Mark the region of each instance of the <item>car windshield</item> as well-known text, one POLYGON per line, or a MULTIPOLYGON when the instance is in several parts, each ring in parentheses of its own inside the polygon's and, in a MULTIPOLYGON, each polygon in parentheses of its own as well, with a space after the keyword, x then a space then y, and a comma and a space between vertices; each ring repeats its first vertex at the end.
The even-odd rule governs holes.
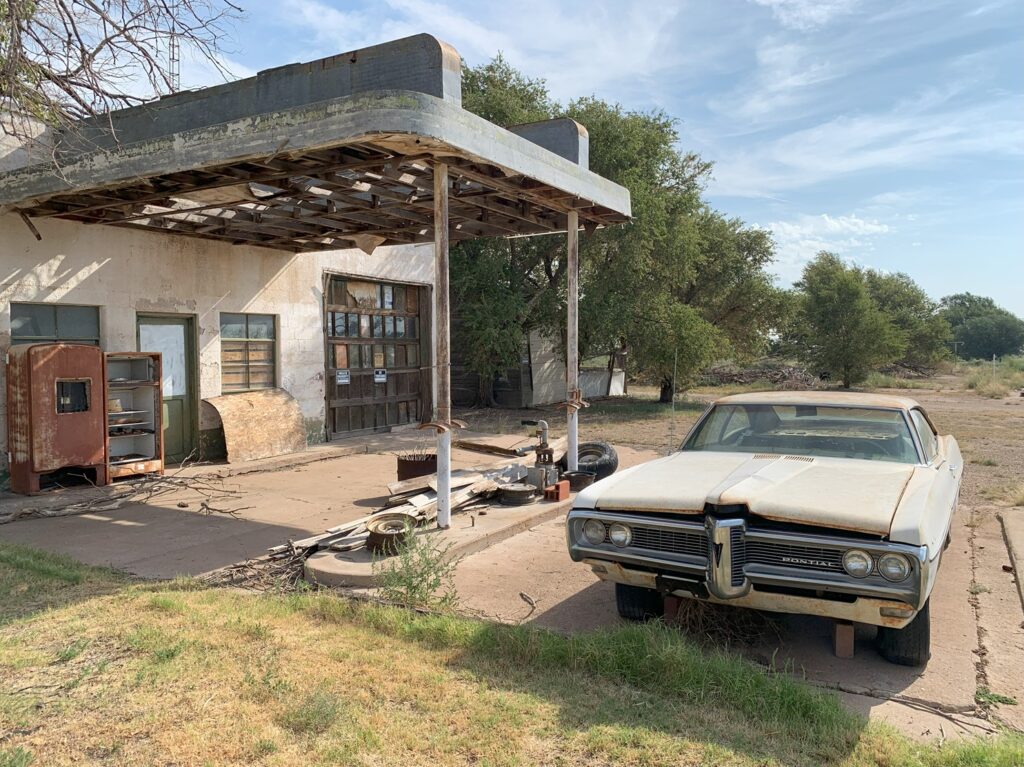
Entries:
POLYGON ((918 457, 908 425, 901 411, 894 409, 881 409, 840 406, 743 404, 715 405, 684 444, 682 450, 779 454, 822 457, 838 457, 906 463, 918 463, 918 457))

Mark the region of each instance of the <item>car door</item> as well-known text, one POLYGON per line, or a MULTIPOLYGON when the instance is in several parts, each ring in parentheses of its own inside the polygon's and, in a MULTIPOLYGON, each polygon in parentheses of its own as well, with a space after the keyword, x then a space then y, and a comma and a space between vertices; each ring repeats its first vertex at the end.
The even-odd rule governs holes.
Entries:
POLYGON ((929 466, 936 474, 929 497, 928 523, 929 531, 928 540, 945 540, 958 502, 959 492, 963 469, 963 462, 957 442, 951 435, 939 436, 924 412, 919 407, 911 410, 911 420, 918 435, 925 459, 929 466))

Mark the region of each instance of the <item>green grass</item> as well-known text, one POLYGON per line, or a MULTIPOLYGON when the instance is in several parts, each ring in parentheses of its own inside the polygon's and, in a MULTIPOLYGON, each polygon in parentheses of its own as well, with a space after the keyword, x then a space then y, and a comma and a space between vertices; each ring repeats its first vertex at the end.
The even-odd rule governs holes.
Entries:
POLYGON ((0 542, 0 626, 9 621, 39 610, 57 606, 86 597, 114 591, 122 587, 128 579, 109 570, 84 565, 66 556, 47 553, 25 547, 0 542))
POLYGON ((19 746, 11 749, 0 747, 0 767, 28 767, 34 763, 34 759, 31 753, 19 746))
POLYGON ((258 595, 198 588, 192 583, 110 585, 110 573, 83 568, 77 581, 57 578, 65 592, 49 594, 55 608, 41 613, 18 583, 33 584, 54 561, 40 554, 40 567, 24 566, 33 553, 21 549, 17 567, 0 563, 0 577, 11 586, 17 618, 0 627, 0 672, 7 688, 28 691, 0 697, 0 732, 11 733, 0 747, 0 765, 79 763, 119 754, 113 763, 393 765, 420 764, 485 764, 499 766, 596 764, 653 767, 677 765, 893 767, 1016 767, 1024 762, 1024 738, 1015 734, 942 746, 918 744, 846 710, 834 695, 726 652, 709 651, 659 623, 574 635, 350 601, 322 592, 258 595))
POLYGON ((920 380, 876 372, 871 372, 863 384, 863 388, 873 389, 880 388, 913 390, 920 389, 930 389, 934 388, 934 384, 925 380, 920 380))
POLYGON ((323 691, 317 691, 308 695, 288 708, 278 718, 278 723, 295 734, 320 734, 327 731, 337 720, 344 710, 343 703, 333 695, 323 691))
POLYGON ((976 692, 975 699, 978 703, 985 706, 1000 705, 1017 705, 1018 702, 1015 698, 994 692, 984 687, 980 687, 976 692))

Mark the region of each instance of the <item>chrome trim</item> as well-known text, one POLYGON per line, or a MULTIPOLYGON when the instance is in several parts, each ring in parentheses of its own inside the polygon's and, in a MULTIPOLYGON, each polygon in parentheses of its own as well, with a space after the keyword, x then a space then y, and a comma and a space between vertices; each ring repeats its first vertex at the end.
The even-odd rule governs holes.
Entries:
POLYGON ((566 525, 566 534, 570 556, 575 561, 591 558, 643 567, 656 571, 704 576, 709 592, 721 599, 730 599, 748 594, 752 585, 809 589, 903 601, 919 609, 927 597, 923 590, 929 582, 932 570, 939 566, 940 556, 929 559, 928 547, 849 538, 838 535, 750 529, 742 518, 722 519, 708 515, 702 522, 581 509, 569 512, 566 525), (742 583, 733 584, 731 533, 737 527, 742 529, 745 542, 797 546, 826 547, 864 550, 877 559, 881 554, 893 552, 906 555, 911 564, 911 575, 903 582, 891 583, 875 572, 864 578, 855 578, 842 571, 830 572, 744 561, 742 583), (619 548, 607 542, 600 546, 590 546, 582 536, 583 521, 595 518, 607 524, 617 522, 651 529, 701 535, 721 546, 721 551, 708 545, 711 557, 677 553, 656 552, 631 546, 619 548))
POLYGON ((744 577, 739 585, 732 585, 732 531, 736 528, 745 531, 745 521, 739 518, 721 519, 709 515, 704 519, 709 543, 709 556, 707 568, 707 586, 710 593, 721 599, 730 599, 746 595, 750 589, 750 580, 744 577))

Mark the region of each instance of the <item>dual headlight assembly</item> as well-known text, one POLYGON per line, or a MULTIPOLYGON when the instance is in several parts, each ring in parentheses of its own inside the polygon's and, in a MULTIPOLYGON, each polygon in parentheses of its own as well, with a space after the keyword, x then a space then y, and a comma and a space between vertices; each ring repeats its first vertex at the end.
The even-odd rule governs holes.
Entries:
MULTIPOLYGON (((905 580, 911 575, 912 569, 909 559, 900 553, 884 553, 876 559, 868 552, 858 549, 850 549, 843 555, 842 564, 846 574, 856 578, 865 578, 877 571, 882 577, 891 582, 900 582, 905 580)), ((632 540, 632 532, 627 525, 619 523, 606 524, 596 519, 588 519, 583 524, 582 535, 590 545, 599 545, 608 542, 620 548, 628 546, 632 540)))
POLYGON ((587 519, 583 526, 583 537, 592 545, 598 545, 603 543, 607 540, 617 547, 624 547, 629 545, 632 540, 632 532, 628 526, 620 523, 613 523, 607 526, 602 522, 596 519, 587 519))
POLYGON ((875 559, 868 552, 858 549, 851 549, 845 552, 842 561, 843 567, 847 574, 856 578, 864 578, 876 571, 889 582, 900 582, 905 580, 910 576, 912 568, 909 559, 900 553, 885 553, 875 559))

